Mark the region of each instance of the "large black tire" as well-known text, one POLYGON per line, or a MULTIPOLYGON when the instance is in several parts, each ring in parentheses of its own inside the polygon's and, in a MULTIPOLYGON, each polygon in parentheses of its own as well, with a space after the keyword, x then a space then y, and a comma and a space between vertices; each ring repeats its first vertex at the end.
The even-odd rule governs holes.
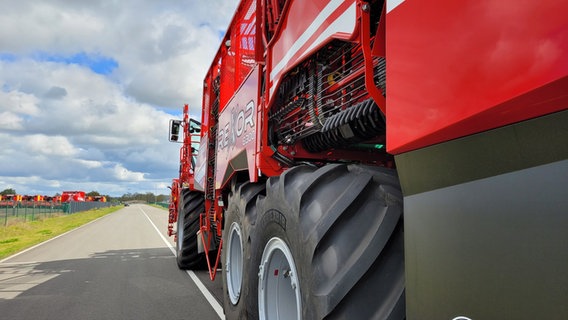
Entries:
POLYGON ((266 197, 260 200, 258 206, 257 231, 252 240, 252 263, 259 265, 258 307, 261 319, 283 319, 287 318, 320 319, 405 319, 404 251, 403 246, 402 195, 397 175, 394 170, 356 165, 328 165, 319 169, 307 166, 299 166, 288 170, 280 176, 268 179, 266 190, 266 197))
POLYGON ((204 212, 204 196, 202 192, 196 191, 192 191, 188 189, 182 189, 180 193, 178 209, 177 234, 176 253, 177 251, 177 264, 180 269, 201 270, 207 268, 206 258, 204 253, 198 253, 197 242, 197 233, 200 227, 199 222, 199 215, 204 212))
POLYGON ((234 186, 228 198, 228 207, 225 213, 225 222, 223 234, 224 244, 222 254, 223 272, 224 308, 226 319, 250 319, 257 318, 257 307, 256 303, 258 266, 251 266, 250 261, 251 255, 250 236, 255 233, 256 211, 256 204, 258 196, 264 192, 265 184, 247 182, 238 186, 234 186))

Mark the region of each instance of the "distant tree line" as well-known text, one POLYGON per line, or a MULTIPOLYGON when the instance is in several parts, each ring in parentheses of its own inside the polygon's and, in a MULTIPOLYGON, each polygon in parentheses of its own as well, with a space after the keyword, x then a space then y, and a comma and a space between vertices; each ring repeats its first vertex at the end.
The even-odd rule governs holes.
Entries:
MULTIPOLYGON (((127 193, 119 197, 114 197, 107 195, 101 194, 96 191, 92 191, 87 193, 86 192, 86 196, 105 196, 108 202, 121 202, 136 201, 152 203, 155 202, 167 202, 169 199, 169 195, 156 195, 152 192, 142 193, 127 193)), ((0 192, 0 195, 12 195, 17 194, 16 190, 12 188, 7 188, 0 192)), ((61 194, 57 193, 56 196, 61 194)))
MULTIPOLYGON (((153 203, 154 202, 167 202, 169 199, 169 195, 157 195, 151 192, 147 192, 145 193, 126 193, 119 197, 115 197, 104 195, 107 199, 107 201, 116 202, 126 202, 133 201, 153 203)), ((102 195, 96 191, 92 191, 86 194, 88 196, 98 196, 102 195)))
POLYGON ((115 200, 121 202, 135 201, 139 201, 151 203, 156 202, 166 202, 169 200, 169 196, 160 194, 161 195, 155 195, 155 194, 151 192, 146 192, 148 193, 127 193, 123 195, 120 197, 110 197, 110 199, 115 200))

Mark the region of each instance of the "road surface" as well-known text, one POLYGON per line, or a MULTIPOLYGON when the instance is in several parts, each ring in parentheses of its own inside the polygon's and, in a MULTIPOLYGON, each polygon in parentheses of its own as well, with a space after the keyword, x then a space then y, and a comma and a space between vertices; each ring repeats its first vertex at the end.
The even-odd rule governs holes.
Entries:
POLYGON ((220 276, 212 283, 205 272, 186 272, 178 269, 172 249, 173 243, 171 238, 166 237, 167 211, 144 205, 132 205, 19 254, 0 261, 0 318, 13 320, 20 319, 202 319, 223 319, 220 300, 222 292, 220 276))

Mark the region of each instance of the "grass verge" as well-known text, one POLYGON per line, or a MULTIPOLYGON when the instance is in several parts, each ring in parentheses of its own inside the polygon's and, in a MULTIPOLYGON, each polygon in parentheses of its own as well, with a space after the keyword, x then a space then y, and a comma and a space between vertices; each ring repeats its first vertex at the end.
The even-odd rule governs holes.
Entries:
POLYGON ((166 207, 155 204, 147 204, 153 207, 165 210, 168 210, 168 208, 166 208, 166 207))
POLYGON ((37 244, 64 233, 96 219, 116 211, 122 208, 122 206, 114 206, 114 207, 95 209, 68 215, 63 215, 30 222, 12 224, 6 227, 0 227, 0 259, 4 258, 37 244))

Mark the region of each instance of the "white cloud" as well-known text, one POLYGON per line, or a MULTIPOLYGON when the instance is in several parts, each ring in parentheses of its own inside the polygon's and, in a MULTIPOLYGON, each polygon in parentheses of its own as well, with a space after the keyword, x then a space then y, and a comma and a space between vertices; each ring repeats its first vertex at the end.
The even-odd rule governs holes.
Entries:
POLYGON ((26 148, 33 153, 43 155, 57 157, 71 157, 75 155, 77 151, 73 145, 69 141, 66 137, 60 136, 48 136, 40 134, 33 135, 22 137, 22 141, 25 141, 26 148))
POLYGON ((101 168, 103 165, 103 163, 99 161, 89 160, 80 159, 76 159, 75 161, 84 168, 89 169, 101 168))
POLYGON ((128 170, 121 165, 117 164, 114 168, 114 174, 117 179, 123 181, 143 181, 144 179, 144 173, 140 172, 135 172, 128 170))
POLYGON ((3 128, 7 130, 11 130, 18 131, 22 129, 23 129, 22 123, 23 119, 19 116, 11 112, 0 112, 0 128, 3 128))
POLYGON ((61 6, 54 2, 38 1, 2 1, 3 14, 0 20, 0 36, 3 40, 0 50, 8 50, 16 52, 25 52, 32 48, 41 48, 60 51, 81 49, 87 38, 91 38, 101 31, 104 25, 103 17, 98 16, 87 10, 75 10, 66 6, 61 6))
POLYGON ((40 101, 35 96, 21 92, 15 91, 3 92, 5 91, 0 91, 0 110, 5 111, 10 111, 16 114, 25 115, 32 115, 37 113, 38 109, 37 104, 40 101))

